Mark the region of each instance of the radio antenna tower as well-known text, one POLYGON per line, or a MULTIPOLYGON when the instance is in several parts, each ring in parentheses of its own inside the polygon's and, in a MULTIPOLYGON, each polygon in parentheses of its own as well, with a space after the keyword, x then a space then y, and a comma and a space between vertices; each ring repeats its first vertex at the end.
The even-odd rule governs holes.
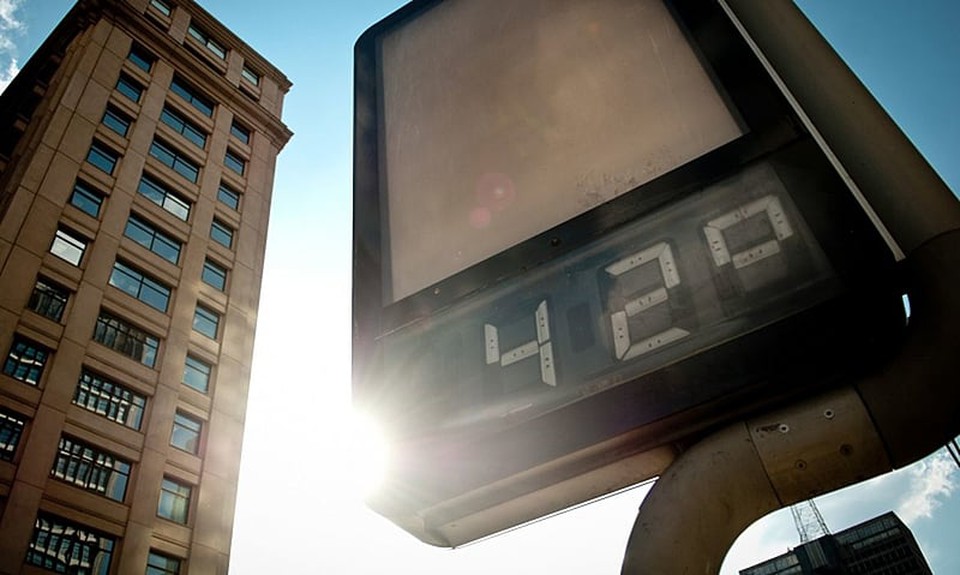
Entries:
POLYGON ((806 543, 810 541, 830 534, 825 522, 813 499, 791 505, 791 510, 795 524, 797 530, 802 544, 806 543))

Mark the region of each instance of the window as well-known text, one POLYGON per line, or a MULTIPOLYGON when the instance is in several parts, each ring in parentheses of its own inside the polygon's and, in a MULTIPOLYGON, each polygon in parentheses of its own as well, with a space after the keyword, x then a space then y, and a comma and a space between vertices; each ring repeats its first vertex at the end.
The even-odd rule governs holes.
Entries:
POLYGON ((12 461, 14 457, 26 423, 25 418, 11 411, 0 408, 0 460, 12 461))
POLYGON ((197 454, 199 450, 200 436, 202 426, 202 422, 194 418, 177 411, 175 414, 170 442, 171 445, 177 448, 190 453, 197 454))
POLYGON ((124 501, 131 468, 130 463, 77 440, 61 436, 51 475, 60 480, 116 501, 124 501))
POLYGON ((154 56, 148 52, 141 46, 133 44, 128 55, 128 60, 132 62, 135 66, 148 73, 151 71, 152 65, 155 60, 154 56))
POLYGON ((227 168, 241 176, 244 174, 246 161, 231 150, 227 150, 225 156, 224 163, 227 168))
POLYGON ((193 324, 193 329, 198 332, 203 334, 212 339, 216 339, 219 325, 220 317, 217 313, 198 305, 196 309, 193 324))
POLYGON ((231 135, 237 139, 245 144, 249 144, 251 134, 250 130, 234 121, 231 125, 231 135))
POLYGON ((112 106, 108 106, 102 120, 103 124, 121 136, 126 137, 130 127, 132 120, 124 114, 112 106))
POLYGON ((150 549, 147 565, 146 575, 180 575, 181 560, 164 555, 150 549))
POLYGON ((171 295, 171 289, 140 271, 118 260, 114 265, 109 281, 110 285, 114 286, 144 303, 162 312, 166 313, 171 295))
POLYGON ((209 382, 212 370, 212 366, 192 356, 187 355, 182 379, 182 383, 202 393, 207 393, 209 388, 209 382))
POLYGON ((201 129, 186 119, 178 112, 168 107, 164 107, 161 116, 161 120, 175 131, 179 133, 192 143, 202 149, 205 147, 207 136, 201 129))
POLYGON ((214 105, 212 101, 202 95, 179 77, 175 75, 170 87, 171 91, 179 96, 189 103, 200 112, 208 117, 212 117, 213 113, 214 105))
POLYGON ((149 367, 153 367, 156 362, 159 345, 159 339, 102 310, 101 310, 94 331, 93 340, 105 346, 131 358, 149 367))
POLYGON ((160 498, 158 502, 157 515, 163 518, 182 524, 186 524, 187 520, 192 489, 189 485, 185 485, 169 478, 164 477, 161 486, 160 498))
POLYGON ((169 3, 164 0, 151 0, 149 4, 165 16, 169 17, 172 12, 172 7, 169 3))
POLYGON ((135 103, 139 103, 143 92, 143 87, 137 82, 128 76, 121 74, 118 81, 116 88, 123 95, 135 103))
POLYGON ((50 352, 47 348, 23 337, 16 336, 4 363, 3 373, 15 379, 33 386, 38 386, 41 377, 50 352))
POLYGON ((95 218, 99 218, 99 212, 102 206, 104 195, 94 189, 85 183, 77 181, 70 199, 70 203, 82 211, 95 218))
POLYGON ((214 219, 211 226, 210 237, 218 243, 228 248, 232 247, 233 234, 234 234, 233 230, 221 221, 214 219))
POLYGON ((224 291, 226 286, 227 270, 221 266, 207 259, 205 260, 201 276, 202 281, 220 291, 224 291))
POLYGON ((188 28, 188 34, 200 43, 205 46, 208 50, 221 59, 225 59, 226 55, 226 49, 216 41, 207 33, 193 24, 190 24, 188 28))
POLYGON ((182 243, 161 232, 145 221, 132 214, 129 217, 124 231, 124 235, 173 264, 178 264, 182 243))
POLYGON ((73 403, 78 406, 134 430, 139 430, 146 404, 146 397, 131 390, 122 385, 84 369, 76 388, 73 403))
POLYGON ((83 575, 108 575, 111 571, 110 564, 115 543, 114 539, 87 527, 58 517, 41 512, 37 516, 35 527, 26 557, 26 563, 56 572, 83 575))
POLYGON ((57 230, 53 243, 50 250, 51 253, 75 266, 79 266, 87 246, 86 240, 76 237, 73 233, 61 228, 57 230))
POLYGON ((30 298, 28 302, 28 308, 38 314, 57 322, 61 321, 69 294, 68 290, 46 279, 40 278, 36 282, 30 298))
POLYGON ((161 184, 155 180, 143 174, 138 187, 138 192, 179 219, 187 222, 191 206, 189 202, 181 198, 168 190, 161 184))
POLYGON ((240 193, 232 189, 227 185, 222 182, 219 187, 217 197, 218 201, 234 210, 239 210, 240 193))
POLYGON ((157 159, 162 163, 169 167, 189 181, 193 183, 197 182, 199 174, 199 167, 190 160, 174 149, 167 144, 155 139, 152 143, 149 151, 150 155, 157 159))
POLYGON ((107 174, 112 175, 120 156, 120 155, 100 142, 94 141, 88 153, 87 161, 107 174))
POLYGON ((259 86, 260 80, 260 75, 244 65, 241 72, 242 77, 251 84, 255 86, 259 86))

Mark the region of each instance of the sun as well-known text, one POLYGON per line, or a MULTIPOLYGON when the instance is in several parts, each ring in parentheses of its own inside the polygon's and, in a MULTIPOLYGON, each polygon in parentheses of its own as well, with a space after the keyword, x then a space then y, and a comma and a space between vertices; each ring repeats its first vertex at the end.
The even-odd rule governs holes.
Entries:
POLYGON ((353 411, 350 416, 349 427, 349 436, 343 438, 345 450, 343 454, 345 461, 347 473, 347 479, 351 482, 350 491, 359 498, 363 499, 375 493, 383 480, 388 460, 388 453, 387 444, 381 429, 373 419, 363 414, 353 411))

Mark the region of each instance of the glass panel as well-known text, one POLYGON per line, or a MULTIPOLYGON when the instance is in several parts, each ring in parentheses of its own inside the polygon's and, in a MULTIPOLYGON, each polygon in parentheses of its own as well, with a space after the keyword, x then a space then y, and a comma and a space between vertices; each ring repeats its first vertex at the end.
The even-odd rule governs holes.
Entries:
POLYGON ((239 209, 240 194, 234 191, 224 184, 222 182, 218 190, 218 200, 225 205, 235 210, 239 209))
POLYGON ((103 200, 103 196, 85 184, 78 181, 75 185, 74 190, 70 199, 71 204, 94 218, 98 218, 103 200))
POLYGON ((57 322, 61 321, 66 304, 69 292, 53 283, 42 279, 38 279, 28 302, 28 308, 37 313, 57 322))
POLYGON ((186 359, 182 381, 186 385, 194 389, 203 393, 207 393, 209 386, 209 380, 212 368, 209 364, 188 355, 186 359))
POLYGON ((216 339, 220 317, 216 313, 199 306, 196 309, 193 324, 193 329, 203 334, 212 339, 216 339))
POLYGON ((210 237, 218 243, 228 248, 232 248, 233 231, 224 224, 216 220, 214 220, 211 227, 210 237))
POLYGON ((73 236, 62 229, 57 230, 50 252, 75 266, 79 266, 86 248, 86 242, 73 236))
POLYGON ((255 86, 258 86, 260 82, 260 77, 258 73, 251 71, 248 67, 244 66, 241 73, 243 78, 255 86))
POLYGON ((224 292, 227 274, 227 270, 216 264, 206 259, 202 272, 201 278, 204 282, 221 291, 224 292))
POLYGON ((118 81, 116 88, 119 92, 132 101, 138 103, 142 95, 143 88, 132 80, 125 76, 121 76, 118 81))
POLYGON ((233 153, 229 151, 227 151, 224 162, 227 168, 242 176, 245 170, 245 160, 244 160, 233 153))
POLYGON ((616 0, 537 2, 451 0, 384 35, 381 46, 383 147, 390 252, 383 257, 388 276, 388 301, 399 300, 627 192, 744 134, 737 120, 663 0, 616 0))
POLYGON ((89 152, 87 158, 88 162, 108 174, 112 175, 119 156, 115 153, 95 142, 89 152))
POLYGON ((110 107, 108 107, 102 120, 103 124, 121 136, 125 138, 130 126, 130 120, 116 110, 110 107))
POLYGON ((128 55, 128 59, 136 66, 145 72, 150 72, 154 58, 145 52, 141 47, 134 45, 128 55))
POLYGON ((249 144, 250 138, 250 131, 246 128, 235 122, 231 124, 231 134, 240 141, 245 144, 249 144))

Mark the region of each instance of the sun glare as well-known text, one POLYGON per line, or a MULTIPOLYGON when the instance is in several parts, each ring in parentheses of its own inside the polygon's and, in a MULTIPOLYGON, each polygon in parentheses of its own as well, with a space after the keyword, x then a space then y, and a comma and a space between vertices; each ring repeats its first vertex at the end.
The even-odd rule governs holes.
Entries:
POLYGON ((351 417, 349 438, 345 438, 347 446, 346 459, 345 463, 348 470, 348 480, 352 482, 351 489, 357 497, 362 499, 370 495, 379 487, 384 475, 388 456, 386 442, 378 425, 370 418, 362 414, 354 412, 351 417))

